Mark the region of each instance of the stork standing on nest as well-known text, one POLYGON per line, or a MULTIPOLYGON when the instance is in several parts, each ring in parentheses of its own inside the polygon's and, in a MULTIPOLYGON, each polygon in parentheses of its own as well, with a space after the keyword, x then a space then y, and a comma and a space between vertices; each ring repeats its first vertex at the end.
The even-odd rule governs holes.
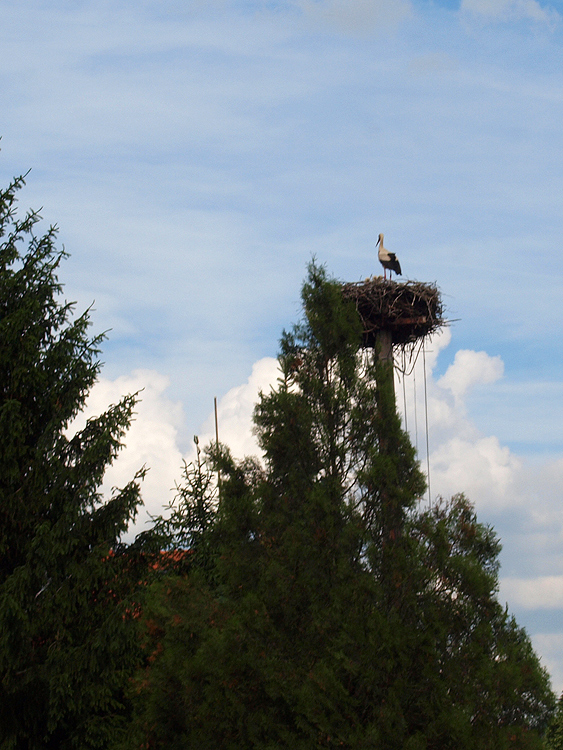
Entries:
POLYGON ((384 235, 379 233, 379 237, 375 247, 379 245, 378 258, 384 269, 384 277, 386 280, 386 270, 389 269, 391 279, 391 271, 395 272, 398 275, 402 275, 401 267, 395 253, 391 253, 383 246, 384 235))

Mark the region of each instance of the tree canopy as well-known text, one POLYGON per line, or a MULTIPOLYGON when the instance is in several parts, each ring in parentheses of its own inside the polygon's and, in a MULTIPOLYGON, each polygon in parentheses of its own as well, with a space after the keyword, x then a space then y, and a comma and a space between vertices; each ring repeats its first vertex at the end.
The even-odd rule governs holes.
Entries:
POLYGON ((563 750, 563 695, 558 699, 556 710, 552 718, 546 734, 546 750, 563 750))
POLYGON ((102 336, 88 337, 89 311, 75 318, 72 304, 62 301, 58 270, 65 253, 56 249, 56 228, 36 236, 37 212, 17 218, 16 199, 25 179, 17 178, 0 195, 0 634, 0 747, 6 750, 24 748, 106 748, 124 730, 129 716, 124 693, 131 673, 139 659, 138 639, 132 619, 142 560, 119 541, 140 504, 139 483, 143 471, 105 501, 99 492, 105 469, 115 458, 132 414, 136 396, 127 396, 77 432, 71 427, 99 373, 98 353, 102 336))
POLYGON ((426 485, 412 446, 396 412, 390 367, 379 360, 377 349, 362 349, 360 325, 354 306, 342 298, 341 287, 313 262, 303 289, 303 320, 282 336, 278 387, 261 396, 255 412, 255 427, 265 460, 234 461, 225 446, 208 451, 207 462, 187 468, 168 533, 188 543, 177 567, 152 586, 144 611, 146 663, 135 681, 136 718, 126 747, 225 749, 322 748, 380 748, 414 750, 538 748, 554 703, 548 679, 525 633, 497 600, 500 544, 492 529, 478 522, 473 507, 462 494, 426 509, 420 501, 426 485), (220 493, 208 479, 212 468, 221 472, 220 493))
MULTIPOLYGON (((56 229, 35 235, 39 216, 31 211, 20 220, 15 210, 21 176, 0 194, 0 742, 2 750, 58 748, 256 750, 328 748, 408 750, 538 750, 555 705, 548 678, 524 632, 497 599, 500 541, 462 494, 428 507, 421 502, 426 483, 395 408, 392 365, 380 359, 378 348, 363 348, 361 324, 353 303, 344 299, 341 286, 313 262, 302 290, 303 319, 281 338, 278 386, 260 396, 253 419, 264 459, 234 460, 226 446, 213 446, 187 466, 167 516, 154 519, 153 529, 130 546, 121 540, 139 505, 143 470, 106 499, 100 489, 106 467, 116 458, 137 398, 130 394, 78 430, 72 425, 100 371, 99 349, 103 336, 89 337, 89 310, 76 317, 71 303, 62 302, 58 271, 65 253, 56 249, 56 229)), ((545 738, 549 747, 560 746, 561 702, 545 738)))

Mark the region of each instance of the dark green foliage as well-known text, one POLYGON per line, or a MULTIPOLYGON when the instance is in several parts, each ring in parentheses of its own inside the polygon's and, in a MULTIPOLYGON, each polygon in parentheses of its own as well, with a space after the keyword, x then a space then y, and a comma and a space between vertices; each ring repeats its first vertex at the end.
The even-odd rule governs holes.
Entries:
POLYGON ((147 665, 137 680, 137 714, 131 747, 212 749, 263 750, 326 748, 409 750, 537 748, 552 705, 549 683, 525 635, 496 601, 499 544, 493 532, 477 522, 472 506, 461 495, 424 512, 418 506, 425 485, 412 447, 396 412, 390 371, 374 351, 363 351, 355 307, 343 301, 339 286, 312 263, 303 292, 305 320, 282 337, 278 388, 262 396, 255 412, 256 429, 265 457, 264 469, 252 461, 234 462, 225 448, 209 456, 222 475, 220 498, 214 503, 210 485, 188 479, 183 496, 184 512, 174 518, 193 549, 188 570, 154 585, 145 609, 147 665), (204 548, 200 509, 205 508, 204 548))
POLYGON ((195 566, 208 569, 212 566, 211 533, 215 519, 215 510, 217 498, 217 492, 214 485, 214 479, 206 461, 202 459, 197 435, 194 439, 196 447, 197 460, 195 465, 184 462, 183 471, 183 482, 176 486, 176 494, 173 500, 166 508, 167 514, 152 517, 152 527, 148 533, 152 546, 158 545, 156 549, 163 552, 158 566, 161 571, 165 569, 180 571, 184 571, 195 566), (173 551, 189 551, 189 554, 172 554, 173 551))
POLYGON ((542 748, 541 739, 553 707, 553 699, 546 671, 541 666, 527 635, 500 604, 497 598, 500 544, 492 529, 477 522, 474 509, 463 495, 457 495, 448 503, 440 503, 413 519, 413 531, 418 543, 422 575, 418 582, 420 653, 412 665, 433 689, 421 695, 410 721, 425 726, 428 747, 487 748, 542 748))
POLYGON ((31 212, 20 221, 15 214, 16 193, 25 182, 19 177, 0 196, 0 739, 0 748, 106 748, 128 720, 123 698, 128 676, 138 660, 138 648, 131 620, 134 605, 133 582, 139 581, 139 560, 119 542, 140 501, 138 476, 103 505, 98 489, 108 464, 114 459, 136 402, 131 395, 70 437, 66 430, 79 412, 99 372, 97 357, 101 337, 88 338, 88 313, 72 319, 72 305, 59 302, 58 266, 65 253, 55 250, 55 228, 36 238, 33 229, 40 217, 31 212))
POLYGON ((546 734, 546 743, 545 743, 547 750, 563 750, 563 695, 558 699, 557 707, 546 734))

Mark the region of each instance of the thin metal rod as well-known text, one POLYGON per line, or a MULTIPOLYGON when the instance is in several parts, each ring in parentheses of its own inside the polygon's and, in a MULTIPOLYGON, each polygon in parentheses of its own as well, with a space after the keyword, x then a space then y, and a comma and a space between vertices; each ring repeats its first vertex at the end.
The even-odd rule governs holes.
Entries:
MULTIPOLYGON (((215 423, 216 441, 216 445, 217 453, 219 450, 219 444, 218 421, 217 398, 214 396, 214 407, 215 423)), ((220 472, 218 468, 217 473, 219 495, 221 488, 221 483, 220 472)))

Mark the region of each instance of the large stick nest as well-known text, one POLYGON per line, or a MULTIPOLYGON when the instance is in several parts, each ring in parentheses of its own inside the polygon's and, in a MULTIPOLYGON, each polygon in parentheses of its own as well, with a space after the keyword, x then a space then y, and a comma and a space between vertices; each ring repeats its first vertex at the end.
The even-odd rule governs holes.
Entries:
POLYGON ((362 322, 364 331, 363 347, 373 347, 376 343, 377 332, 383 330, 391 331, 393 344, 405 345, 411 343, 436 331, 447 323, 443 318, 443 308, 440 294, 436 284, 425 283, 413 281, 401 282, 385 280, 381 277, 373 277, 362 282, 342 284, 343 297, 354 301, 362 322))

